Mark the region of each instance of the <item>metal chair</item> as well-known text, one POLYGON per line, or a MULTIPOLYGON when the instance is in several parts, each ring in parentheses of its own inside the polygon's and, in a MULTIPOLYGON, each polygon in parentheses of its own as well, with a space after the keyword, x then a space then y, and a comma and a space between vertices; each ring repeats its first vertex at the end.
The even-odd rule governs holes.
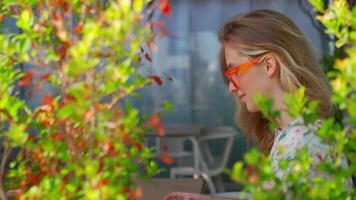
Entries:
POLYGON ((219 188, 219 192, 223 192, 224 188, 223 188, 221 179, 218 178, 221 175, 226 167, 228 160, 230 154, 232 149, 234 140, 238 135, 234 128, 225 126, 223 127, 203 128, 201 135, 196 142, 199 148, 197 149, 198 153, 199 168, 197 169, 193 167, 179 167, 171 168, 170 172, 171 174, 171 178, 174 178, 178 176, 184 176, 197 174, 202 177, 206 182, 209 190, 211 194, 215 194, 219 188), (213 155, 211 150, 213 149, 209 146, 209 142, 214 140, 224 140, 225 144, 222 153, 219 155, 213 155), (212 178, 217 178, 216 184, 215 185, 212 178))
POLYGON ((199 156, 197 138, 199 138, 202 130, 202 126, 198 124, 166 124, 166 135, 163 137, 156 137, 155 145, 156 147, 156 155, 159 156, 163 153, 167 154, 172 157, 176 165, 180 168, 184 168, 184 166, 189 166, 193 168, 195 173, 191 174, 196 178, 200 177, 199 176, 199 156), (190 142, 193 149, 189 150, 185 149, 185 144, 190 142))

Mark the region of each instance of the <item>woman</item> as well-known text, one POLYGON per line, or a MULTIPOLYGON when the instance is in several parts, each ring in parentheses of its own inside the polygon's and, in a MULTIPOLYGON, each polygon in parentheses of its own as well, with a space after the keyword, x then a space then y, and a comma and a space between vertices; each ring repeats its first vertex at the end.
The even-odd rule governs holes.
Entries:
MULTIPOLYGON (((222 70, 226 81, 229 85, 229 91, 236 96, 238 107, 237 122, 247 135, 254 138, 260 150, 270 154, 276 175, 282 177, 285 172, 278 168, 278 160, 283 159, 292 159, 297 149, 305 145, 309 146, 309 152, 315 164, 324 159, 327 150, 320 142, 319 138, 313 134, 302 134, 309 130, 304 124, 302 118, 294 118, 288 115, 288 109, 283 101, 283 93, 296 91, 300 86, 305 86, 305 93, 309 100, 319 100, 318 114, 322 119, 333 115, 333 106, 330 100, 331 93, 325 75, 316 58, 311 45, 300 30, 289 18, 278 12, 270 10, 262 9, 231 18, 224 23, 219 32, 219 38, 221 45, 220 57, 222 70), (264 118, 252 98, 257 92, 274 101, 273 110, 279 110, 281 113, 278 123, 279 128, 273 132, 268 129, 268 120, 264 118), (286 147, 283 153, 275 151, 282 146, 286 147)), ((175 192, 166 196, 165 200, 180 198, 186 200, 202 200, 221 199, 203 195, 175 192)), ((311 177, 315 175, 316 171, 310 170, 311 177)))

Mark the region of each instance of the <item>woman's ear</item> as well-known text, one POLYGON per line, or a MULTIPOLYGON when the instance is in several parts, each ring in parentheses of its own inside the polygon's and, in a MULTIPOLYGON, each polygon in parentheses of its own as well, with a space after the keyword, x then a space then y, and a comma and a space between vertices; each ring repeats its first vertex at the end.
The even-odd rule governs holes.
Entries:
POLYGON ((267 72, 268 77, 271 77, 278 73, 279 68, 277 60, 274 55, 270 54, 267 54, 264 59, 265 69, 266 74, 267 72))

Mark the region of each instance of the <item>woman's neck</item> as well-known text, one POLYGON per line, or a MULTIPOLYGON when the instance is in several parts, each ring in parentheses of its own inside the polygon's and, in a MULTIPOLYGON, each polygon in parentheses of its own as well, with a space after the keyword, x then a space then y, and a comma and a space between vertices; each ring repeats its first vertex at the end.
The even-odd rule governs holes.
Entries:
POLYGON ((289 111, 281 110, 280 113, 280 117, 278 121, 277 119, 278 125, 278 127, 282 129, 283 129, 293 122, 295 119, 295 118, 290 116, 288 112, 289 111))
POLYGON ((282 89, 280 88, 279 88, 273 92, 273 97, 272 97, 274 102, 273 107, 272 109, 275 111, 280 111, 280 115, 278 119, 277 120, 277 124, 279 128, 283 129, 293 122, 295 119, 295 117, 291 117, 289 114, 288 107, 285 105, 284 100, 284 94, 282 89))

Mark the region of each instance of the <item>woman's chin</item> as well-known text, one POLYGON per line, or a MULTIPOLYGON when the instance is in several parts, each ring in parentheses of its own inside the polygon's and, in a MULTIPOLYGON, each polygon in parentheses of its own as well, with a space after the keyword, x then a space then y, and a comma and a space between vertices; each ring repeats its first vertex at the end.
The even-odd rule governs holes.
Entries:
POLYGON ((255 105, 253 105, 246 103, 246 107, 248 111, 248 112, 253 113, 259 112, 260 111, 258 107, 255 105))

